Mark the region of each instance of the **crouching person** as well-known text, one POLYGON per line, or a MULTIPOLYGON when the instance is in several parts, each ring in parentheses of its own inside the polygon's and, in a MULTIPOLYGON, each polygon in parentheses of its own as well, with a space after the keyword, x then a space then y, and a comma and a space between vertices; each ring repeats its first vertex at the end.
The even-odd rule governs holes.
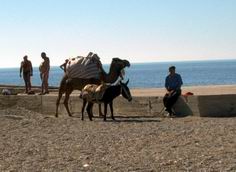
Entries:
POLYGON ((175 116, 175 114, 172 109, 173 106, 176 102, 181 94, 181 87, 183 83, 182 80, 181 75, 176 73, 175 71, 176 67, 175 66, 171 66, 170 68, 169 66, 169 74, 166 78, 165 83, 165 87, 167 91, 167 92, 164 97, 163 100, 164 105, 166 109, 164 109, 168 112, 168 116, 175 116))

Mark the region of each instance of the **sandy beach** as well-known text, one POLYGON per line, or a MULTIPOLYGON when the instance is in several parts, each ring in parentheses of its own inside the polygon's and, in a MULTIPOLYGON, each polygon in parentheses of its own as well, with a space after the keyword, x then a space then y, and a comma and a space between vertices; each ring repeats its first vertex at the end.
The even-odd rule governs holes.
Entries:
POLYGON ((35 1, 5 0, 0 3, 1 30, 0 35, 0 53, 1 57, 0 70, 0 172, 236 172, 236 33, 236 0, 221 0, 215 1, 189 0, 152 0, 86 1, 79 0, 65 1, 48 0, 35 1), (102 83, 97 87, 89 87, 87 83, 102 83), (166 88, 178 91, 167 93, 166 88), (75 88, 85 89, 83 93, 75 88), (181 86, 182 92, 178 92, 181 86))
MULTIPOLYGON (((219 95, 232 94, 236 94, 236 85, 212 85, 210 86, 194 86, 182 87, 182 92, 183 94, 189 92, 195 93, 193 94, 195 95, 219 95)), ((165 89, 163 88, 151 88, 149 89, 132 89, 132 95, 137 96, 163 96, 164 92, 165 94, 165 89)))
MULTIPOLYGON (((189 92, 195 93, 193 94, 195 95, 219 95, 232 94, 236 94, 236 85, 211 85, 209 86, 188 86, 182 87, 182 92, 183 94, 189 92)), ((133 96, 141 97, 144 96, 162 96, 164 95, 166 91, 165 88, 134 88, 130 90, 133 96)), ((0 85, 0 90, 4 89, 2 88, 7 88, 14 91, 12 92, 14 92, 22 94, 24 91, 24 87, 20 86, 8 85, 0 85)), ((51 91, 50 95, 57 95, 58 87, 51 87, 50 91, 51 91)), ((40 88, 41 87, 37 86, 32 88, 37 92, 40 92, 40 88)), ((72 94, 76 94, 79 92, 75 90, 72 94)))
POLYGON ((86 118, 83 122, 78 117, 70 118, 66 116, 58 118, 29 111, 22 108, 16 107, 11 109, 0 110, 0 125, 1 129, 0 134, 0 171, 102 171, 118 171, 122 172, 127 171, 219 171, 236 171, 236 118, 202 118, 196 117, 174 118, 162 118, 143 116, 136 116, 130 117, 126 113, 118 117, 116 122, 109 121, 105 122, 98 118, 91 122, 86 118))
MULTIPOLYGON (((58 118, 45 114, 38 113, 16 106, 0 110, 0 125, 1 129, 0 134, 0 171, 102 171, 176 171, 236 171, 236 118, 204 118, 191 116, 180 118, 164 118, 145 114, 141 115, 119 114, 116 118, 116 122, 112 121, 108 117, 108 122, 104 122, 101 118, 96 117, 92 122, 87 119, 87 114, 85 121, 81 121, 79 114, 72 118, 64 114, 58 118)), ((236 94, 236 89, 234 85, 228 86, 212 86, 190 87, 183 87, 183 93, 188 92, 192 92, 196 95, 223 94, 236 94)), ((132 89, 133 96, 162 96, 165 91, 164 89, 132 89)), ((49 95, 56 96, 57 92, 54 92, 49 95)))

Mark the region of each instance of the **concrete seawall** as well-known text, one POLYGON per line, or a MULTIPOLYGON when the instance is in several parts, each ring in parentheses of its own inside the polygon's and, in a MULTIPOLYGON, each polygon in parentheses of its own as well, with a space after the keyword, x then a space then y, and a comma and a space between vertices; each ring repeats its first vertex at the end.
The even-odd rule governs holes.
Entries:
MULTIPOLYGON (((214 95, 194 96, 190 96, 186 99, 181 96, 174 107, 175 110, 178 115, 186 116, 189 115, 205 117, 229 117, 236 116, 236 94, 230 95, 214 95)), ((15 106, 23 107, 30 110, 44 114, 51 115, 55 115, 55 104, 57 97, 56 95, 47 95, 43 96, 35 95, 13 95, 9 96, 0 96, 0 109, 9 108, 15 106)), ((134 97, 132 102, 127 101, 121 97, 117 98, 114 102, 114 115, 120 114, 142 116, 153 116, 158 115, 163 108, 162 97, 151 97, 134 97)), ((72 113, 79 115, 81 111, 82 101, 78 96, 72 95, 69 102, 69 106, 72 113)), ((63 104, 63 97, 61 103, 59 107, 59 115, 67 115, 66 111, 63 104)), ((95 106, 94 113, 97 114, 97 106, 95 106)))

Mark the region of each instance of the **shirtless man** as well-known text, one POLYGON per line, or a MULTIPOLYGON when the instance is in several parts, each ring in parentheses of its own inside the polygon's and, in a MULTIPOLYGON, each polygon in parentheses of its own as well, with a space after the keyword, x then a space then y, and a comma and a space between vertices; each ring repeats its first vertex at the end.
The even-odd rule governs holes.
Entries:
POLYGON ((64 63, 61 65, 60 66, 61 69, 64 70, 65 74, 66 72, 66 68, 67 64, 69 61, 69 59, 66 59, 64 63))
POLYGON ((33 76, 33 70, 32 66, 31 61, 28 60, 28 56, 26 54, 23 58, 23 61, 21 62, 20 71, 20 77, 22 77, 22 70, 23 72, 23 77, 25 84, 25 93, 29 93, 30 90, 31 92, 31 81, 30 77, 33 76))
POLYGON ((41 56, 43 60, 43 61, 40 65, 39 69, 40 73, 40 77, 42 81, 41 90, 41 91, 40 95, 49 94, 48 87, 49 69, 50 71, 50 61, 48 57, 47 57, 45 52, 43 52, 42 51, 41 56))

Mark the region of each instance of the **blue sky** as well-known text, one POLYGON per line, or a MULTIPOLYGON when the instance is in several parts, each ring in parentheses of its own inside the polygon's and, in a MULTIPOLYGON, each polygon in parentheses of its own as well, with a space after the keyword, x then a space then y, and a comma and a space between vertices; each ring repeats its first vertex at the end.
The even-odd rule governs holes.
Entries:
POLYGON ((127 59, 133 62, 147 62, 193 60, 224 59, 236 59, 236 0, 0 0, 0 52, 1 60, 0 67, 12 67, 19 66, 23 56, 27 54, 31 60, 34 66, 38 66, 41 61, 40 52, 45 51, 51 59, 51 65, 58 65, 62 63, 65 58, 72 57, 79 55, 86 55, 90 51, 96 52, 100 56, 103 63, 109 63, 112 57, 118 57, 127 59))

